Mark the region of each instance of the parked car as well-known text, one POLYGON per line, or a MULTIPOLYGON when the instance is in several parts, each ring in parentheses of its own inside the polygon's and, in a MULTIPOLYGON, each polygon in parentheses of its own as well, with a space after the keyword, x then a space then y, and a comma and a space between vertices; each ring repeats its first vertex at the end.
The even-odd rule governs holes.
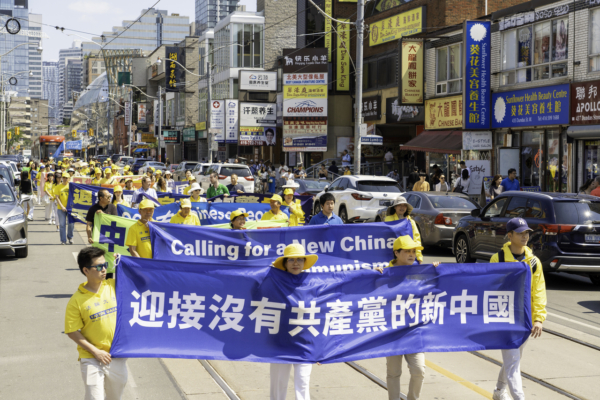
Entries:
POLYGON ((120 158, 124 156, 125 155, 119 154, 114 154, 109 158, 112 160, 113 164, 117 164, 120 158))
POLYGON ((0 160, 0 165, 2 165, 6 167, 12 175, 9 175, 4 178, 9 179, 14 182, 15 185, 19 185, 21 179, 19 170, 16 163, 12 161, 6 160, 0 160))
POLYGON ((138 174, 144 174, 148 171, 150 167, 154 168, 155 172, 160 169, 163 173, 167 170, 167 168, 164 163, 155 161, 146 161, 145 163, 140 166, 138 170, 138 174))
MULTIPOLYGON (((294 182, 300 186, 296 190, 295 188, 295 193, 298 193, 300 195, 312 195, 314 196, 321 192, 328 186, 330 182, 324 180, 312 179, 295 179, 294 182)), ((283 196, 283 191, 281 190, 277 193, 283 196)))
POLYGON ((199 181, 200 175, 201 177, 212 164, 210 163, 198 163, 191 172, 194 177, 196 177, 197 181, 199 181))
POLYGON ((131 172, 135 175, 139 175, 139 169, 147 162, 152 161, 151 159, 143 158, 136 158, 131 168, 131 172))
MULTIPOLYGON (((437 245, 451 248, 454 230, 460 219, 471 214, 471 210, 480 208, 478 204, 470 200, 468 196, 461 193, 445 192, 407 192, 402 195, 414 207, 410 217, 415 221, 420 233, 423 246, 430 246, 437 245)), ((375 219, 376 222, 381 222, 385 220, 388 207, 384 207, 378 213, 375 219)))
POLYGON ((126 156, 120 156, 115 163, 117 165, 121 167, 123 167, 126 165, 128 165, 128 161, 133 158, 132 157, 126 156))
POLYGON ((111 158, 107 155, 98 155, 100 156, 95 157, 98 162, 102 163, 109 158, 111 158))
POLYGON ((176 169, 172 172, 174 181, 184 181, 185 179, 186 171, 190 171, 191 172, 199 163, 200 162, 190 161, 183 161, 178 164, 176 169))
POLYGON ((210 174, 215 171, 219 176, 220 183, 226 186, 231 183, 231 175, 235 173, 238 177, 238 184, 243 185, 245 193, 254 193, 255 186, 254 178, 248 166, 240 164, 231 164, 228 163, 224 164, 211 164, 207 167, 204 167, 202 174, 197 175, 193 173, 201 187, 206 191, 210 185, 210 174))
POLYGON ((374 222, 378 212, 382 206, 390 206, 393 200, 403 193, 398 184, 394 179, 382 176, 360 175, 344 175, 335 180, 316 196, 314 203, 314 215, 322 211, 318 200, 325 192, 333 194, 336 200, 335 203, 334 211, 345 223, 356 222, 374 222))
POLYGON ((0 182, 0 249, 11 249, 15 252, 15 256, 19 258, 26 258, 28 254, 27 223, 22 203, 30 199, 30 196, 22 196, 19 200, 14 189, 7 180, 3 179, 0 182))
POLYGON ((525 219, 532 230, 530 234, 529 246, 542 263, 544 271, 570 272, 587 274, 595 285, 600 285, 600 264, 598 260, 600 253, 600 198, 593 196, 568 193, 544 193, 509 191, 499 195, 481 210, 477 209, 472 210, 471 215, 460 220, 453 237, 453 250, 458 263, 472 262, 476 259, 488 259, 500 250, 506 241, 506 223, 512 218, 519 217, 525 219))
POLYGON ((20 182, 20 180, 16 179, 16 178, 10 166, 4 163, 0 163, 0 177, 8 182, 9 186, 10 186, 15 190, 16 190, 16 186, 18 186, 20 182))
POLYGON ((0 161, 12 161, 16 163, 22 162, 21 161, 21 157, 18 155, 4 154, 6 155, 0 155, 0 161))

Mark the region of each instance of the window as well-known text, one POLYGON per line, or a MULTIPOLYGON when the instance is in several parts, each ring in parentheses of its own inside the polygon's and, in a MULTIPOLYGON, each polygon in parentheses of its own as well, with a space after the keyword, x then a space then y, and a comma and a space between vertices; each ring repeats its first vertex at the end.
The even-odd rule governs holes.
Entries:
POLYGON ((596 71, 600 71, 600 7, 590 11, 590 24, 589 57, 589 71, 592 72, 596 71))
POLYGON ((489 218, 496 217, 500 216, 503 208, 508 198, 504 197, 497 200, 491 204, 490 205, 485 211, 483 216, 489 218))
POLYGON ((502 85, 509 85, 537 80, 566 76, 568 68, 566 61, 568 57, 568 17, 538 23, 503 32, 502 37, 502 72, 502 85))
POLYGON ((416 209, 420 208, 421 200, 421 198, 420 197, 415 195, 411 195, 409 199, 406 201, 415 209, 416 209))
POLYGON ((540 202, 535 200, 529 199, 527 203, 527 207, 523 216, 523 218, 542 218, 540 219, 546 218, 546 215, 544 210, 540 202))
POLYGON ((462 91, 462 70, 461 66, 462 52, 462 45, 461 43, 438 49, 437 51, 436 64, 437 68, 436 75, 436 94, 457 93, 462 91))
POLYGON ((365 60, 363 68, 363 90, 369 90, 388 87, 397 83, 396 76, 396 56, 394 55, 372 60, 365 60))
POLYGON ((505 212, 504 216, 507 218, 515 218, 523 216, 527 208, 527 198, 515 196, 511 198, 510 202, 505 212))

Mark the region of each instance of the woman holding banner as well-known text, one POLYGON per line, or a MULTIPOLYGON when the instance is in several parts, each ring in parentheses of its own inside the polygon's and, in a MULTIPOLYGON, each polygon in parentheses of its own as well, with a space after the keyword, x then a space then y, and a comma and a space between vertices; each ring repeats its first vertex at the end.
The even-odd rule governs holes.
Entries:
POLYGON ((190 201, 193 202, 207 202, 206 198, 200 197, 204 192, 204 191, 200 186, 198 183, 193 183, 190 188, 191 198, 190 196, 190 201))
POLYGON ((123 188, 119 185, 118 185, 113 188, 113 199, 112 203, 116 206, 120 204, 126 207, 131 208, 131 204, 126 201, 123 197, 123 188))
MULTIPOLYGON (((310 399, 309 386, 310 388, 310 376, 312 368, 312 364, 276 364, 272 363, 270 366, 270 400, 285 400, 287 392, 288 382, 292 367, 294 367, 294 380, 295 396, 296 400, 306 400, 310 399)), ((298 275, 310 268, 318 261, 318 255, 306 255, 303 245, 294 243, 287 246, 284 250, 284 255, 276 259, 273 263, 273 267, 287 272, 293 275, 298 275)))
POLYGON ((103 178, 103 173, 101 169, 99 168, 95 168, 94 173, 94 178, 92 181, 92 185, 99 186, 101 185, 101 182, 103 178))
POLYGON ((284 200, 283 205, 288 206, 290 214, 289 221, 289 227, 299 226, 303 226, 305 222, 305 215, 302 209, 300 200, 294 200, 294 190, 295 186, 291 187, 287 185, 283 187, 284 191, 284 200))
POLYGON ((246 219, 249 215, 248 213, 244 213, 241 209, 238 209, 230 214, 230 225, 232 230, 243 230, 247 229, 245 227, 246 219))
MULTIPOLYGON (((418 227, 416 223, 410 216, 410 214, 413 210, 413 206, 409 204, 403 196, 399 196, 388 208, 386 217, 384 222, 389 222, 402 220, 407 219, 410 221, 412 228, 413 235, 412 236, 413 240, 420 246, 422 244, 418 227)), ((421 250, 416 250, 418 263, 422 263, 423 259, 421 250)))

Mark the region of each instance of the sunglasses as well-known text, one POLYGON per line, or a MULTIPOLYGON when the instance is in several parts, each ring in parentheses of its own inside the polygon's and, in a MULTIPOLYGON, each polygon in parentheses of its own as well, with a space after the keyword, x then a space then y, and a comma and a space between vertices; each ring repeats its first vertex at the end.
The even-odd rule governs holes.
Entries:
POLYGON ((108 262, 104 262, 106 263, 99 264, 94 266, 86 267, 92 270, 95 269, 99 272, 103 270, 108 268, 108 262))

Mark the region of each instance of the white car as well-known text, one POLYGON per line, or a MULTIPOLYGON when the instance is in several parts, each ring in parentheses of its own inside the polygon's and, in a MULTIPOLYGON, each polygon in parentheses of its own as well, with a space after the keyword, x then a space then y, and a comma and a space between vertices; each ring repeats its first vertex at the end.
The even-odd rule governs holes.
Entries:
POLYGON ((335 204, 334 211, 345 223, 358 222, 374 222, 378 212, 381 208, 391 205, 395 198, 403 194, 398 183, 394 179, 382 176, 360 175, 344 175, 335 180, 322 192, 316 196, 314 204, 314 213, 315 215, 321 211, 319 200, 320 196, 326 193, 331 193, 335 198, 335 204))
POLYGON ((139 169, 138 175, 142 175, 146 173, 150 167, 154 168, 156 173, 157 170, 161 170, 163 174, 167 169, 164 163, 160 162, 152 161, 146 161, 139 169))
MULTIPOLYGON (((212 164, 210 163, 197 163, 193 169, 191 171, 191 175, 195 177, 198 183, 200 182, 200 177, 204 175, 204 174, 207 170, 212 164)), ((184 173, 184 178, 185 178, 185 174, 184 173)), ((182 181, 185 180, 185 179, 182 179, 182 181)))
POLYGON ((248 166, 241 164, 234 164, 227 163, 223 164, 212 164, 209 166, 203 168, 203 173, 198 175, 194 173, 197 181, 206 192, 210 185, 210 174, 215 171, 219 176, 219 183, 227 186, 231 184, 231 175, 235 173, 238 177, 238 184, 243 185, 245 193, 254 193, 254 189, 255 185, 254 178, 248 166))

